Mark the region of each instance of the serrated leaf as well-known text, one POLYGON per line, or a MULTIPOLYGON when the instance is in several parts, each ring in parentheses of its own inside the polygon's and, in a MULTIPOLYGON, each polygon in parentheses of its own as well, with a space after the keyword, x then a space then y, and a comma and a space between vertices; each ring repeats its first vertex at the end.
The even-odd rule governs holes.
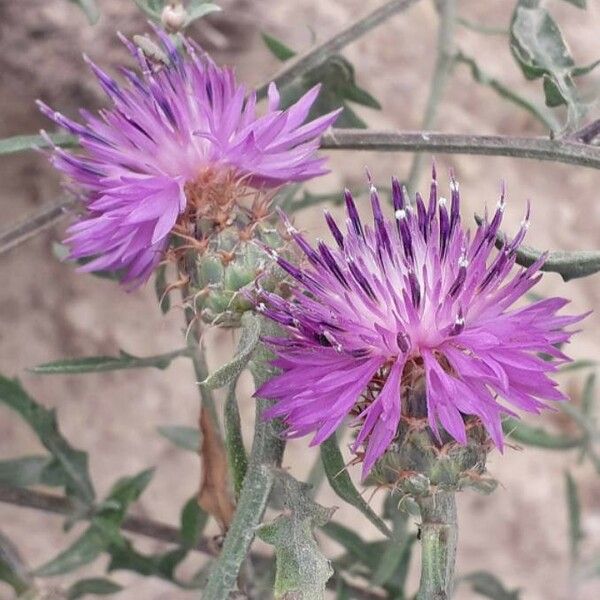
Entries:
POLYGON ((41 442, 59 464, 65 475, 65 485, 67 494, 75 496, 86 504, 92 504, 95 494, 88 472, 88 458, 86 453, 73 448, 62 435, 58 427, 55 411, 47 409, 38 404, 26 393, 17 380, 10 380, 0 375, 0 402, 17 412, 33 428, 41 442))
POLYGON ((180 448, 193 452, 197 454, 200 448, 201 438, 200 431, 196 428, 185 426, 160 426, 156 429, 161 435, 180 448))
POLYGON ((283 62, 291 58, 296 55, 296 52, 291 49, 280 40, 268 34, 263 32, 261 36, 265 44, 274 56, 279 60, 283 62))
POLYGON ((46 375, 63 374, 79 374, 141 368, 156 368, 162 370, 166 369, 175 358, 189 355, 189 348, 184 348, 173 352, 147 357, 138 357, 121 351, 119 356, 101 356, 66 359, 42 364, 29 369, 33 373, 46 375))
POLYGON ((520 600, 520 593, 518 589, 512 590, 505 588, 498 578, 494 575, 485 571, 477 571, 461 578, 462 580, 470 583, 474 592, 492 600, 520 600))
POLYGON ((88 595, 101 596, 115 594, 123 589, 121 586, 108 579, 102 578, 90 578, 81 580, 70 586, 66 594, 68 600, 76 600, 84 597, 88 595))
POLYGON ((567 127, 573 128, 585 114, 585 109, 573 80, 573 71, 575 65, 559 27, 547 10, 542 7, 533 7, 517 6, 511 23, 511 49, 525 76, 530 79, 544 77, 544 88, 547 106, 557 106, 563 103, 568 104, 568 120, 567 127))
POLYGON ((330 563, 321 553, 313 534, 313 528, 325 525, 335 509, 327 509, 314 502, 310 497, 309 486, 299 482, 286 473, 279 471, 277 483, 283 487, 283 496, 286 512, 280 515, 272 522, 262 526, 257 533, 260 538, 275 547, 276 565, 276 573, 274 587, 275 600, 286 600, 297 597, 303 600, 324 600, 325 588, 327 582, 333 573, 330 563))
POLYGON ((182 545, 187 548, 191 548, 195 547, 200 539, 208 520, 208 514, 202 510, 198 503, 197 497, 195 495, 185 504, 181 512, 180 521, 180 533, 182 541, 182 545))
MULTIPOLYGON (((24 151, 38 149, 48 148, 49 144, 47 140, 40 135, 19 135, 0 140, 0 155, 4 155, 24 151)), ((47 134, 55 145, 61 147, 75 147, 79 145, 77 138, 69 134, 62 133, 47 134)))
POLYGON ((221 7, 213 3, 208 2, 204 2, 201 0, 192 0, 187 4, 186 10, 188 17, 186 20, 185 27, 186 27, 196 20, 212 13, 222 11, 221 7))
POLYGON ((579 554, 579 545, 584 536, 581 525, 581 506, 578 492, 576 484, 571 474, 566 470, 565 475, 566 498, 567 502, 569 533, 571 557, 573 561, 577 561, 579 554))
POLYGON ((92 25, 96 24, 100 16, 100 12, 97 4, 95 0, 70 0, 71 3, 77 4, 84 13, 87 18, 89 23, 92 25))
POLYGON ((339 449, 337 439, 334 433, 324 442, 320 446, 321 455, 326 475, 331 486, 338 496, 358 509, 385 535, 389 537, 391 533, 388 527, 383 521, 369 506, 360 494, 352 482, 345 466, 342 455, 339 449))
POLYGON ((568 435, 551 433, 540 427, 531 426, 521 420, 510 417, 505 417, 502 422, 503 432, 513 440, 519 443, 531 446, 553 450, 566 450, 579 447, 583 442, 582 438, 568 435))
POLYGON ((241 337, 235 355, 232 360, 218 369, 206 378, 201 384, 208 389, 215 389, 223 387, 229 384, 237 378, 246 367, 254 351, 260 340, 261 326, 259 317, 251 312, 245 312, 242 318, 241 337))

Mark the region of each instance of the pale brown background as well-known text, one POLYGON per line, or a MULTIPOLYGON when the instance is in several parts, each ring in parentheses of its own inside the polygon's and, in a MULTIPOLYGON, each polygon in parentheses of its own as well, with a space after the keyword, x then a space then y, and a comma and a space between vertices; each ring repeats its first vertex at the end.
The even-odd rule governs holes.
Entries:
MULTIPOLYGON (((134 511, 176 524, 180 505, 195 491, 198 478, 197 458, 176 449, 154 432, 158 424, 194 424, 197 414, 197 400, 191 368, 181 359, 168 372, 136 371, 81 377, 38 378, 23 371, 26 367, 58 358, 117 352, 119 348, 142 355, 167 351, 181 345, 181 312, 175 308, 165 319, 157 310, 152 286, 128 295, 109 282, 79 275, 52 259, 49 246, 62 230, 60 226, 1 257, 0 327, 0 371, 19 376, 41 403, 58 408, 61 426, 72 443, 90 452, 92 473, 100 495, 120 476, 157 464, 156 477, 134 511)), ((600 595, 600 584, 592 582, 575 588, 570 580, 563 470, 572 458, 536 450, 510 451, 490 456, 490 470, 503 484, 490 499, 467 492, 460 497, 461 540, 458 561, 459 573, 486 568, 498 574, 509 586, 525 588, 524 600, 596 600, 600 595)), ((142 31, 146 25, 133 3, 125 0, 98 0, 104 14, 98 26, 89 27, 81 13, 65 0, 0 0, 0 137, 34 131, 47 124, 32 104, 38 96, 71 116, 80 105, 100 105, 100 95, 80 56, 84 51, 103 65, 112 68, 127 57, 114 32, 118 29, 128 34, 142 31)), ((500 178, 507 179, 509 191, 508 224, 517 226, 527 197, 533 200, 533 222, 528 241, 539 248, 600 248, 600 173, 588 169, 512 159, 439 156, 438 161, 443 181, 447 167, 454 166, 462 184, 465 217, 484 203, 495 204, 500 178)), ((299 50, 310 46, 313 33, 320 40, 381 3, 373 0, 303 0, 299 2, 229 0, 224 14, 194 29, 199 40, 222 62, 236 64, 240 78, 254 85, 279 66, 260 42, 259 30, 271 31, 299 50)), ((394 18, 345 51, 356 66, 358 81, 383 103, 383 112, 359 111, 373 127, 411 129, 419 126, 433 63, 437 19, 431 2, 423 0, 407 13, 394 18)), ((449 132, 543 134, 534 119, 472 82, 466 69, 459 66, 446 92, 438 120, 438 129, 449 132)), ((26 154, 0 160, 0 206, 3 226, 57 197, 60 183, 42 155, 26 154)), ((31 566, 41 565, 81 529, 63 535, 60 518, 0 504, 0 528, 15 540, 31 566)), ((332 174, 311 184, 313 190, 331 191, 363 182, 363 166, 368 164, 376 180, 385 184, 391 174, 405 175, 411 162, 408 154, 332 154, 332 174)), ((566 30, 577 62, 585 64, 600 57, 600 5, 594 0, 585 14, 563 1, 549 3, 566 30)), ((505 38, 480 36, 461 28, 458 32, 459 46, 477 56, 486 69, 527 94, 538 95, 540 83, 526 84, 509 55, 505 38)), ((573 471, 583 494, 584 555, 600 555, 600 480, 587 465, 573 471)), ((8 458, 41 450, 25 424, 0 408, 0 457, 8 458)), ((112 578, 129 586, 119 599, 174 600, 197 597, 197 593, 185 593, 159 581, 117 572, 112 578)), ((600 307, 599 276, 564 285, 558 276, 547 276, 542 290, 572 297, 575 312, 600 307)), ((459 2, 461 13, 490 24, 508 24, 512 0, 464 0, 459 2)), ((596 335, 598 314, 591 316, 570 350, 575 357, 597 357, 600 344, 596 335)), ((290 445, 284 464, 303 477, 316 455, 304 439, 290 445)), ((224 332, 211 336, 212 366, 224 361, 233 338, 224 332)), ((299 222, 312 237, 324 232, 319 211, 301 215, 299 222)), ((364 536, 375 535, 351 509, 341 507, 336 518, 364 529, 364 536)), ((564 386, 577 397, 581 387, 581 374, 565 377, 564 386)), ((242 410, 250 428, 253 406, 248 396, 242 410)), ((99 560, 84 573, 100 574, 105 560, 99 560)), ((340 504, 327 490, 320 497, 324 504, 340 504)), ((140 539, 140 548, 158 550, 160 545, 140 539)), ((332 557, 338 549, 327 541, 323 548, 332 557)), ((462 587, 456 597, 467 599, 474 597, 462 587)), ((184 570, 189 573, 199 563, 196 556, 184 570)), ((0 598, 10 598, 9 590, 0 584, 0 598)), ((560 425, 551 415, 542 421, 560 425)))

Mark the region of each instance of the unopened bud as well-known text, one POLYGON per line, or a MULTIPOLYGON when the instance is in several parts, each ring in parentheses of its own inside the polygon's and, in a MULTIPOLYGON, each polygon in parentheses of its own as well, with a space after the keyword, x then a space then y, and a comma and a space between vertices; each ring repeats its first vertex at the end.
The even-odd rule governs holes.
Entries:
POLYGON ((161 15, 161 21, 166 30, 172 33, 175 33, 183 29, 188 19, 188 14, 181 1, 173 1, 165 5, 161 15))

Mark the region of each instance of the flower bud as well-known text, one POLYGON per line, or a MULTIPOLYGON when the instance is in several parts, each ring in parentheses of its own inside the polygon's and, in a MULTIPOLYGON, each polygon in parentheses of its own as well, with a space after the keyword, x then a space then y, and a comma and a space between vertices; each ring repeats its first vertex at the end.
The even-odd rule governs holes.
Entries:
POLYGON ((184 28, 188 18, 188 14, 181 1, 174 1, 165 5, 161 15, 161 22, 165 29, 171 33, 176 33, 184 28))

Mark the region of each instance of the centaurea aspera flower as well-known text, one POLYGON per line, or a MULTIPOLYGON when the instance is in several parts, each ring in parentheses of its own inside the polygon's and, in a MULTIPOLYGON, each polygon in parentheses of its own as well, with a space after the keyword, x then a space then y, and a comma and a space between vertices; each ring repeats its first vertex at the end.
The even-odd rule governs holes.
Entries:
POLYGON ((147 279, 167 248, 171 231, 184 214, 199 215, 208 200, 219 206, 230 205, 231 196, 242 195, 249 189, 263 190, 293 181, 303 181, 325 173, 324 160, 316 155, 320 135, 335 121, 337 111, 303 124, 319 92, 318 87, 311 89, 295 104, 286 110, 279 110, 279 95, 274 83, 269 87, 267 108, 264 116, 256 116, 256 93, 247 94, 245 87, 236 83, 232 69, 218 67, 188 39, 182 38, 183 49, 179 51, 164 32, 157 30, 166 57, 164 62, 151 60, 139 48, 122 38, 140 65, 141 75, 125 68, 120 69, 128 84, 121 85, 89 60, 90 66, 113 106, 94 115, 82 109, 83 124, 77 123, 39 103, 41 111, 79 139, 83 152, 71 152, 55 147, 51 156, 54 166, 68 176, 87 209, 81 219, 70 227, 67 241, 73 259, 94 257, 81 269, 121 271, 124 282, 136 285, 147 279))
POLYGON ((474 414, 497 447, 503 447, 502 414, 515 414, 507 405, 536 414, 547 405, 543 401, 565 399, 548 375, 569 358, 557 348, 572 335, 564 328, 582 317, 556 315, 568 300, 552 297, 521 307, 513 306, 540 280, 544 256, 527 268, 513 269, 517 250, 529 226, 529 210, 516 236, 494 250, 505 206, 504 191, 491 220, 485 219, 472 237, 461 225, 458 184, 452 177, 450 202, 439 196, 435 171, 427 204, 417 193, 414 205, 396 179, 392 185, 394 219, 385 219, 376 189, 371 187, 373 227, 361 223, 352 195, 346 190, 347 231, 344 235, 329 213, 324 214, 335 241, 334 248, 319 240, 315 249, 285 219, 290 234, 307 257, 304 269, 276 256, 279 265, 295 279, 290 300, 265 292, 260 295, 258 310, 284 327, 290 336, 267 339, 277 356, 274 362, 283 372, 259 389, 256 394, 276 401, 266 415, 283 418, 288 436, 294 437, 316 432, 311 444, 319 444, 332 434, 350 413, 361 427, 351 449, 356 452, 364 447, 363 475, 367 473, 396 437, 400 420, 407 418, 408 391, 425 387, 423 411, 435 440, 453 438, 459 445, 467 444, 467 417, 474 414))

